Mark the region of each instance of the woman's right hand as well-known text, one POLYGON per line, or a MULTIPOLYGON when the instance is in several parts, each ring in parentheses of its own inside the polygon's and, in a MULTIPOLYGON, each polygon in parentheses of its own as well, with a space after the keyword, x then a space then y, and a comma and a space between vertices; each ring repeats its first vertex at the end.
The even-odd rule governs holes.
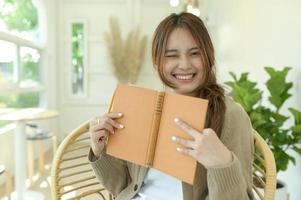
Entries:
POLYGON ((105 142, 109 134, 114 134, 115 130, 115 128, 120 129, 125 127, 121 124, 115 121, 117 119, 122 117, 122 113, 114 112, 111 113, 105 114, 101 116, 93 118, 89 123, 89 129, 91 141, 91 147, 95 157, 98 159, 100 156, 105 146, 105 142))

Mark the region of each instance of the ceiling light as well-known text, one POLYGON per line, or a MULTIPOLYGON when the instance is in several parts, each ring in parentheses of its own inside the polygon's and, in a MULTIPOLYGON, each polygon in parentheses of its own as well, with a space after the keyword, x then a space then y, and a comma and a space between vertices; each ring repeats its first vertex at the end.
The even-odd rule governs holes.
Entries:
POLYGON ((170 0, 170 5, 173 7, 177 7, 179 5, 180 1, 181 0, 170 0))

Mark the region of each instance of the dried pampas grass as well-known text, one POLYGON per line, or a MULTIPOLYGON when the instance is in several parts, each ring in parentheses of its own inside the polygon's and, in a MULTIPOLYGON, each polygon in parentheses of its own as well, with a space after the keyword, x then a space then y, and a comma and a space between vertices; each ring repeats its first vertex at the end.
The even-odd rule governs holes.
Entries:
POLYGON ((120 28, 117 17, 110 17, 110 31, 105 33, 105 40, 106 40, 110 56, 114 74, 118 80, 122 83, 129 83, 133 84, 137 81, 140 70, 141 69, 145 54, 147 41, 147 35, 141 35, 140 29, 137 28, 129 32, 127 36, 125 41, 122 40, 120 28))

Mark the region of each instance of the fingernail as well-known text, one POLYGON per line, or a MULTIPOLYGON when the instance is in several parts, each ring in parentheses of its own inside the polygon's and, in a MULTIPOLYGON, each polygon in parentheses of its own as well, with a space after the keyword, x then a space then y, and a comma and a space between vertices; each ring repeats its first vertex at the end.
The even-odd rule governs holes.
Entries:
POLYGON ((177 118, 174 118, 174 122, 179 122, 179 118, 175 117, 177 118))
POLYGON ((181 150, 181 148, 177 147, 176 150, 180 152, 181 150))
POLYGON ((174 141, 176 141, 177 138, 174 136, 173 136, 170 138, 174 141))
POLYGON ((124 115, 122 113, 118 113, 119 117, 120 116, 124 115))
POLYGON ((120 124, 119 126, 120 128, 124 128, 124 125, 120 124))

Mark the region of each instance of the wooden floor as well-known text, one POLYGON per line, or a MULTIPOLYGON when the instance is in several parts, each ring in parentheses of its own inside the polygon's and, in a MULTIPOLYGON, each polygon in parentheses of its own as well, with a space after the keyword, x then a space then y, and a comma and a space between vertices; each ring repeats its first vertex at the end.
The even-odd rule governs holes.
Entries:
MULTIPOLYGON (((51 191, 50 187, 51 183, 51 178, 50 176, 52 159, 53 154, 51 149, 49 151, 45 153, 45 157, 44 174, 41 176, 38 171, 38 160, 36 160, 34 164, 35 168, 35 171, 34 176, 32 180, 33 181, 31 185, 29 187, 29 178, 27 181, 27 189, 30 190, 39 192, 43 194, 45 198, 43 199, 46 200, 51 200, 51 191)), ((0 200, 7 200, 5 189, 5 185, 1 185, 0 188, 0 200)), ((99 196, 96 197, 92 195, 84 198, 82 199, 87 200, 91 200, 100 199, 99 196)), ((106 192, 104 193, 103 194, 105 198, 105 199, 109 199, 108 197, 108 193, 106 192)), ((68 196, 70 197, 63 197, 62 200, 64 199, 68 199, 73 196, 68 196)), ((74 196, 76 193, 78 192, 74 192, 74 196)), ((12 177, 12 182, 14 182, 13 179, 12 177)))

